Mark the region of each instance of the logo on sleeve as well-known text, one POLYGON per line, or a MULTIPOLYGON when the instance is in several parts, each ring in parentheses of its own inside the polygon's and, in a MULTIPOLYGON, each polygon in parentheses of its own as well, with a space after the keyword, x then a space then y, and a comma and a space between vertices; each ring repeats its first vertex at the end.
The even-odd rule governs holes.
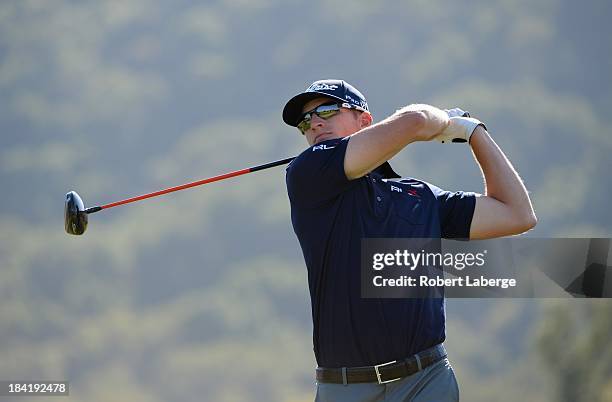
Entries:
POLYGON ((320 144, 322 145, 317 145, 312 148, 312 151, 323 150, 327 150, 332 149, 336 147, 336 145, 332 146, 328 146, 327 144, 320 144))

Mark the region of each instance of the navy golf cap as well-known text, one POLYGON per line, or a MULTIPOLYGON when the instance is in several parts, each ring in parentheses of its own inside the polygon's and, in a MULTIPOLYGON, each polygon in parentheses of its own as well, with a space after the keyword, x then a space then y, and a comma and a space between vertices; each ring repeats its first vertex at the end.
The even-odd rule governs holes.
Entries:
POLYGON ((365 111, 369 111, 367 102, 363 94, 353 86, 343 80, 331 79, 327 79, 314 82, 303 92, 295 96, 288 101, 283 110, 283 119, 286 124, 296 127, 302 114, 302 110, 304 105, 311 100, 323 96, 332 98, 342 102, 348 103, 359 110, 365 111))

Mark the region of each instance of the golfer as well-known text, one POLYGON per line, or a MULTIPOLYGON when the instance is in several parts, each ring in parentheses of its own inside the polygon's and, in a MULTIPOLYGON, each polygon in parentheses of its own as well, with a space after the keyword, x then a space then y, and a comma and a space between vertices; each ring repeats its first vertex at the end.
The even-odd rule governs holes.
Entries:
MULTIPOLYGON (((429 105, 416 104, 403 107, 374 125, 364 94, 343 80, 326 79, 314 82, 303 92, 290 99, 284 107, 283 121, 301 132, 310 146, 287 167, 286 178, 293 227, 301 246, 307 268, 312 310, 314 351, 318 366, 316 370, 317 392, 315 401, 437 401, 457 401, 459 397, 458 385, 443 345, 445 338, 445 318, 444 299, 361 299, 360 294, 360 247, 362 238, 396 237, 484 239, 523 233, 536 225, 536 218, 526 189, 510 162, 488 133, 483 124, 460 109, 442 110, 429 105), (387 161, 405 147, 417 142, 432 140, 448 143, 464 143, 471 148, 484 177, 484 194, 446 191, 424 181, 397 176, 387 161)), ((455 170, 462 171, 465 167, 456 165, 455 170)), ((463 149, 460 144, 455 146, 459 152, 463 149)))

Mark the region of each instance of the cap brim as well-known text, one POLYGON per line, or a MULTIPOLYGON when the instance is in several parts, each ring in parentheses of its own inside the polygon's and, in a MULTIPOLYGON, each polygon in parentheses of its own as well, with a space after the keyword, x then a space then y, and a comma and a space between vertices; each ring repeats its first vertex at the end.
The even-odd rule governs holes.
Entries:
POLYGON ((285 106, 283 110, 283 121, 290 126, 297 127, 299 120, 302 115, 303 107, 308 101, 321 97, 325 97, 338 100, 343 102, 345 101, 341 98, 322 92, 311 91, 299 94, 290 99, 285 106))

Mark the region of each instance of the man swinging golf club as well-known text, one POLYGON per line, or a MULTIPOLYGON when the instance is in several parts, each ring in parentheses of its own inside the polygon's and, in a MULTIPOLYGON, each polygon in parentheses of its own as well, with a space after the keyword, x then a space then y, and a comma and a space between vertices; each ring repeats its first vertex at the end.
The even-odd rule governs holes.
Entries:
POLYGON ((314 351, 318 366, 316 372, 317 388, 316 401, 437 401, 457 401, 459 397, 457 382, 443 345, 445 338, 445 311, 443 298, 411 299, 361 299, 360 294, 360 247, 362 237, 403 237, 483 239, 522 233, 535 226, 536 218, 527 192, 514 168, 481 123, 459 108, 444 110, 421 104, 405 106, 375 125, 364 95, 346 81, 327 79, 315 82, 304 91, 289 100, 282 111, 284 122, 299 129, 310 146, 288 166, 286 177, 293 227, 301 246, 307 268, 312 308, 314 351), (409 144, 433 140, 448 143, 464 143, 470 146, 485 180, 484 195, 462 191, 449 192, 417 179, 400 180, 387 161, 409 144))

